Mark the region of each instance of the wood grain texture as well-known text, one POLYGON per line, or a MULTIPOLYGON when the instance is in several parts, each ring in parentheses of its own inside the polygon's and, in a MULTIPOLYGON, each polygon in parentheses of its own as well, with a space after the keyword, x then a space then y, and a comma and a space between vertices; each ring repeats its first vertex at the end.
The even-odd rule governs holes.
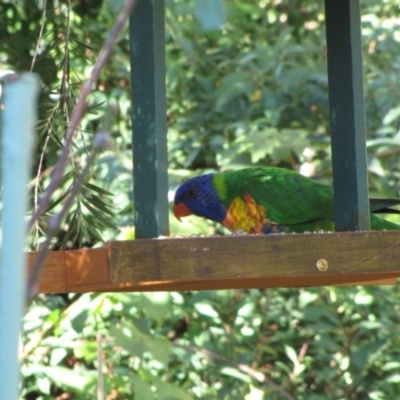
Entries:
POLYGON ((112 281, 175 280, 185 279, 190 280, 273 278, 280 279, 299 277, 309 278, 326 277, 330 278, 342 275, 363 275, 381 273, 400 273, 400 232, 362 232, 348 233, 323 234, 238 236, 187 238, 122 242, 110 242, 112 281), (322 259, 328 262, 328 271, 320 272, 317 268, 317 262, 322 259))
MULTIPOLYGON (((379 284, 395 284, 400 273, 400 232, 349 232, 345 233, 248 236, 202 237, 156 239, 148 239, 120 242, 111 242, 103 249, 87 249, 51 253, 40 283, 40 292, 50 293, 57 292, 154 291, 212 290, 237 288, 299 287, 332 285, 379 284), (317 262, 323 258, 328 264, 328 271, 322 272, 317 269, 317 262)), ((28 255, 32 263, 34 254, 28 255)))
MULTIPOLYGON (((67 291, 67 285, 65 263, 65 252, 61 251, 51 252, 50 253, 46 261, 45 267, 40 277, 39 290, 40 293, 63 293, 67 291)), ((33 266, 36 257, 36 253, 32 252, 27 254, 28 270, 33 266)))

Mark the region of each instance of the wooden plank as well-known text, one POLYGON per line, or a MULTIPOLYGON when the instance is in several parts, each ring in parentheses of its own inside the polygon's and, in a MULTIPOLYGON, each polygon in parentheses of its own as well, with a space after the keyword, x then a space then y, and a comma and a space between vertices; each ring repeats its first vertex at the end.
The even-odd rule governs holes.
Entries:
POLYGON ((400 274, 400 246, 400 237, 398 232, 364 232, 348 233, 288 235, 210 237, 123 242, 110 242, 112 281, 175 280, 200 281, 218 280, 265 279, 263 285, 276 287, 274 282, 279 281, 282 286, 297 286, 296 282, 315 284, 345 283, 346 276, 355 276, 367 278, 367 274, 378 274, 387 273, 400 274), (317 267, 319 260, 326 260, 329 268, 322 273, 317 267), (289 285, 285 285, 285 280, 290 281, 289 285))
MULTIPOLYGON (((41 293, 62 293, 67 292, 66 267, 65 269, 65 252, 61 251, 51 252, 47 259, 45 268, 40 278, 39 291, 41 293)), ((33 265, 37 253, 32 252, 28 254, 27 260, 28 264, 28 272, 33 265)))
POLYGON ((109 282, 108 251, 106 248, 94 249, 86 249, 65 252, 66 268, 66 286, 70 289, 82 285, 94 285, 105 284, 109 282))
MULTIPOLYGON (((71 251, 50 253, 40 284, 40 293, 72 292, 210 290, 242 288, 299 287, 358 284, 396 284, 400 271, 400 232, 355 232, 324 234, 207 237, 152 239, 121 242, 110 242, 105 249, 86 249, 71 251), (329 268, 325 271, 318 270, 317 264, 326 265, 320 260, 326 260, 329 268)), ((32 264, 35 254, 31 253, 29 259, 32 264)))
POLYGON ((366 143, 362 61, 360 0, 325 0, 326 18, 326 32, 328 63, 330 118, 332 142, 333 183, 334 189, 335 223, 336 231, 365 230, 370 230, 368 195, 366 143))
POLYGON ((345 286, 370 285, 396 285, 397 283, 397 278, 387 278, 385 279, 380 279, 368 281, 360 282, 354 282, 348 283, 338 284, 338 286, 345 286))

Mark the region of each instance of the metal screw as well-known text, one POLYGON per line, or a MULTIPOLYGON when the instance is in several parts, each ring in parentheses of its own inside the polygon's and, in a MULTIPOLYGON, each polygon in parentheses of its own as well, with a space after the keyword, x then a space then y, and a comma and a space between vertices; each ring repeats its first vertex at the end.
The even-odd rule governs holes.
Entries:
POLYGON ((329 264, 328 266, 328 261, 325 259, 319 259, 316 264, 317 269, 321 272, 324 272, 328 270, 329 264))

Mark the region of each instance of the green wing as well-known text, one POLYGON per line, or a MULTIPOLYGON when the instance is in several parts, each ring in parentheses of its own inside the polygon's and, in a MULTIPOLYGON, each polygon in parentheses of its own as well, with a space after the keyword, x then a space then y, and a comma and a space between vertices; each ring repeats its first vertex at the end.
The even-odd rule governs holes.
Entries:
POLYGON ((268 219, 277 224, 289 225, 298 224, 311 223, 319 221, 332 221, 334 217, 333 214, 333 189, 329 186, 322 185, 293 171, 272 167, 254 167, 237 171, 224 173, 228 189, 226 195, 227 204, 239 195, 250 194, 255 200, 259 204, 265 207, 268 219))

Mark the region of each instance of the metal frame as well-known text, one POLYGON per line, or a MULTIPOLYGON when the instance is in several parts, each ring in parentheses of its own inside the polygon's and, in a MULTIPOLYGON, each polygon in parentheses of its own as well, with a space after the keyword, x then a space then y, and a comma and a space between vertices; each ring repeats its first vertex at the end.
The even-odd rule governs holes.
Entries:
MULTIPOLYGON (((369 215, 364 102, 361 45, 360 10, 359 0, 325 0, 330 111, 332 142, 333 175, 336 231, 369 230, 369 215)), ((132 76, 134 180, 135 229, 137 238, 149 238, 168 234, 168 193, 165 82, 164 1, 139 0, 135 11, 132 15, 130 27, 132 76)))
POLYGON ((167 195, 168 191, 168 180, 166 108, 165 73, 165 27, 164 0, 139 0, 130 20, 131 70, 132 100, 132 109, 134 176, 134 186, 135 234, 136 238, 150 238, 169 234, 168 220, 169 212, 167 195))
POLYGON ((325 0, 329 90, 331 134, 335 215, 335 223, 336 231, 363 230, 370 230, 370 215, 369 211, 365 124, 361 37, 360 5, 359 0, 325 0))

